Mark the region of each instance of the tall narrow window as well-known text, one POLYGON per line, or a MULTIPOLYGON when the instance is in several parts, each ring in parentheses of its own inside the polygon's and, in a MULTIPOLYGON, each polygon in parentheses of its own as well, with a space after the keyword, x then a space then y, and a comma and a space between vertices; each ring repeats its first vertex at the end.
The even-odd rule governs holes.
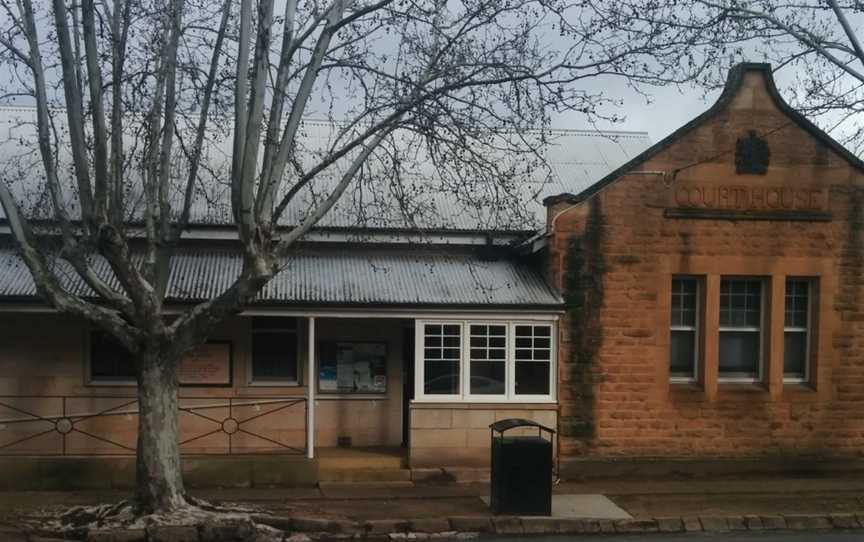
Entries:
POLYGON ((742 278, 728 279, 723 278, 721 282, 720 295, 719 342, 719 378, 730 380, 755 381, 761 377, 762 348, 761 344, 763 280, 759 279, 742 278))
POLYGON ((698 316, 699 296, 699 281, 695 278, 682 278, 672 279, 670 342, 670 379, 681 381, 691 381, 696 379, 697 373, 699 322, 698 316))
POLYGON ((784 380, 792 382, 802 382, 807 380, 808 374, 810 327, 810 313, 811 281, 807 279, 793 278, 787 278, 785 289, 784 344, 784 380))
POLYGON ((252 324, 252 381, 286 385, 295 385, 299 383, 298 364, 298 351, 297 322, 296 318, 275 317, 254 317, 252 324))
POLYGON ((515 395, 548 395, 550 391, 551 367, 551 337, 552 327, 548 325, 515 325, 515 395))
POLYGON ((471 324, 470 329, 470 395, 502 395, 506 393, 506 343, 507 329, 506 325, 471 324))
POLYGON ((462 328, 461 324, 424 324, 424 358, 423 377, 424 393, 428 395, 460 395, 461 338, 462 328))

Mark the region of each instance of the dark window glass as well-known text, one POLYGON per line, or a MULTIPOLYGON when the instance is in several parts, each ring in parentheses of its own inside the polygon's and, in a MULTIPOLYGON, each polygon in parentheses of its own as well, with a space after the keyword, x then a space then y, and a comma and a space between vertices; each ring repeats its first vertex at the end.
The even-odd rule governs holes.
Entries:
MULTIPOLYGON (((426 394, 455 395, 460 393, 461 334, 461 327, 457 325, 450 325, 430 324, 424 326, 424 342, 427 346, 424 350, 424 390, 426 394), (434 348, 427 347, 431 344, 438 347, 434 348)), ((485 350, 485 346, 477 345, 477 348, 485 350)))
POLYGON ((807 350, 807 337, 806 333, 794 332, 786 332, 784 335, 784 377, 795 379, 802 379, 806 376, 807 350))
POLYGON ((90 380, 95 381, 135 381, 135 370, 132 356, 118 343, 104 333, 94 330, 90 335, 90 380))
POLYGON ((786 279, 785 307, 785 327, 793 327, 806 328, 808 324, 809 302, 809 281, 802 279, 786 279))
POLYGON ((549 394, 550 388, 550 372, 548 363, 532 362, 527 362, 523 363, 516 363, 515 379, 516 378, 515 388, 516 395, 545 395, 549 394))
POLYGON ((759 332, 741 331, 722 331, 720 335, 719 348, 719 372, 721 376, 754 378, 758 377, 758 369, 760 353, 759 332))
POLYGON ((670 368, 670 376, 678 378, 694 378, 696 374, 696 361, 697 315, 699 285, 696 278, 673 278, 671 291, 670 368))
POLYGON ((721 279, 720 291, 719 376, 729 378, 758 378, 761 357, 762 289, 762 279, 721 279))
POLYGON ((282 332, 268 332, 266 333, 253 333, 252 347, 253 373, 253 379, 262 380, 276 380, 290 382, 298 382, 297 359, 297 338, 296 333, 282 332))
POLYGON ((695 331, 687 331, 671 330, 670 353, 670 374, 674 377, 683 377, 692 378, 695 374, 694 370, 695 366, 695 331))
POLYGON ((470 393, 476 395, 503 395, 506 391, 505 381, 506 361, 506 325, 471 325, 469 329, 471 335, 470 366, 470 393))
POLYGON ((269 381, 289 383, 297 383, 299 380, 297 352, 298 348, 297 323, 295 318, 273 317, 257 317, 253 319, 252 342, 252 381, 269 381))
POLYGON ((448 361, 427 361, 425 363, 425 372, 424 393, 429 394, 454 395, 459 393, 459 368, 460 364, 458 360, 448 361))
POLYGON ((696 322, 696 314, 698 286, 696 279, 673 279, 672 285, 671 320, 671 326, 695 326, 696 322))
POLYGON ((800 380, 806 378, 807 374, 808 352, 808 341, 810 330, 810 290, 811 280, 790 278, 786 280, 784 323, 784 377, 788 379, 800 380))
POLYGON ((761 323, 761 297, 762 281, 758 279, 723 279, 721 283, 720 300, 720 327, 759 327, 761 323))
POLYGON ((551 345, 551 327, 547 325, 520 325, 515 327, 515 394, 520 395, 548 395, 550 391, 551 345))

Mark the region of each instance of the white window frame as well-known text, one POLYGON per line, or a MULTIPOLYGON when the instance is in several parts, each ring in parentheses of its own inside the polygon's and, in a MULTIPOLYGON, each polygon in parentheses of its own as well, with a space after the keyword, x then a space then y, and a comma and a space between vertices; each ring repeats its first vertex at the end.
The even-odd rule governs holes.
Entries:
MULTIPOLYGON (((719 383, 759 383, 763 381, 764 373, 764 346, 766 322, 766 307, 765 303, 766 297, 766 291, 769 284, 767 280, 763 277, 753 276, 741 276, 728 275, 720 277, 721 285, 723 280, 729 280, 760 281, 760 305, 759 326, 719 326, 717 335, 718 361, 717 374, 719 383), (720 338, 723 331, 730 332, 755 332, 759 334, 759 338, 757 368, 757 373, 755 377, 736 376, 723 376, 720 370, 719 361, 720 338)), ((720 308, 718 305, 718 319, 720 308)))
MULTIPOLYGON (((416 382, 415 397, 434 402, 460 402, 464 394, 465 370, 465 364, 466 354, 465 350, 466 330, 465 322, 456 320, 425 320, 415 322, 415 376, 416 382), (459 368, 459 393, 453 394, 425 394, 425 387, 425 325, 454 325, 459 326, 460 347, 459 368)), ((442 350, 444 348, 442 339, 442 350)))
POLYGON ((508 395, 512 401, 531 403, 539 403, 555 401, 557 386, 556 378, 557 354, 556 327, 553 323, 534 322, 522 321, 510 322, 510 327, 508 335, 511 345, 509 352, 510 353, 508 363, 511 367, 512 377, 508 381, 508 395), (549 381, 550 391, 549 395, 532 395, 524 394, 518 395, 515 393, 516 375, 516 364, 517 362, 515 352, 516 348, 515 333, 516 326, 546 326, 550 328, 550 332, 549 336, 550 340, 549 381))
POLYGON ((785 336, 787 332, 803 332, 805 335, 805 352, 804 377, 787 377, 784 365, 783 374, 783 382, 793 384, 801 384, 809 382, 810 378, 810 358, 812 319, 813 279, 805 277, 793 277, 787 277, 784 281, 784 327, 783 331, 784 339, 784 357, 785 355, 785 336), (785 298, 786 300, 785 283, 789 280, 805 282, 807 285, 807 300, 806 315, 807 319, 805 328, 785 325, 785 298))
POLYGON ((461 380, 463 396, 468 400, 474 402, 485 402, 497 400, 506 399, 509 393, 509 382, 512 380, 511 371, 515 370, 510 365, 512 342, 513 342, 510 328, 508 322, 494 321, 466 321, 463 331, 464 369, 464 378, 461 380), (504 392, 500 394, 472 394, 470 384, 472 359, 471 358, 471 348, 470 341, 471 335, 470 328, 475 325, 488 326, 503 326, 505 329, 505 358, 499 361, 504 364, 505 369, 504 392))
MULTIPOLYGON (((298 387, 302 385, 303 380, 303 376, 302 370, 304 365, 301 361, 302 346, 301 345, 301 322, 299 318, 294 318, 295 324, 294 328, 265 328, 255 331, 254 318, 250 319, 249 327, 249 343, 247 363, 247 385, 251 387, 298 387), (290 332, 294 334, 296 338, 295 342, 296 348, 295 356, 297 368, 297 378, 293 380, 263 379, 256 379, 254 373, 254 334, 279 333, 285 333, 290 332)), ((310 349, 315 345, 309 345, 310 349)))
MULTIPOLYGON (((687 280, 692 281, 696 284, 695 301, 695 319, 694 326, 688 326, 670 325, 669 361, 668 359, 670 374, 669 381, 672 383, 693 383, 698 381, 699 377, 700 346, 701 326, 702 321, 701 317, 702 301, 702 281, 700 277, 685 275, 673 275, 671 280, 687 280), (677 376, 672 374, 671 369, 671 331, 693 331, 694 348, 693 371, 692 376, 677 376)), ((670 291, 670 304, 672 295, 670 291)), ((671 317, 671 305, 670 307, 670 319, 671 317)))
POLYGON ((555 403, 557 395, 557 319, 463 319, 415 319, 415 402, 440 403, 555 403), (505 394, 497 395, 470 395, 470 325, 503 325, 507 327, 505 370, 505 394), (425 355, 424 351, 425 339, 425 325, 461 325, 460 364, 459 374, 460 382, 460 394, 445 395, 425 393, 425 355), (548 395, 515 395, 515 329, 517 325, 546 326, 550 327, 550 391, 548 395))

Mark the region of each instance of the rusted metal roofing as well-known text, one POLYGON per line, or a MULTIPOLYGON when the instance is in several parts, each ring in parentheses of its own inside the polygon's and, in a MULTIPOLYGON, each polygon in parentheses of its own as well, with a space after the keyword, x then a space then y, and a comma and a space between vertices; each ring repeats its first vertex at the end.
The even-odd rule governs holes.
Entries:
MULTIPOLYGON (((376 305, 392 306, 533 307, 555 308, 563 305, 560 296, 545 281, 539 272, 526 264, 510 259, 487 261, 472 253, 421 248, 396 250, 353 247, 349 249, 304 249, 286 258, 281 271, 263 290, 257 301, 261 304, 349 306, 376 305)), ((167 297, 176 302, 198 301, 211 298, 225 290, 240 273, 242 264, 239 252, 226 248, 183 248, 173 259, 167 297)), ((36 289, 28 270, 13 248, 0 248, 0 299, 28 300, 36 297, 36 289)), ((55 263, 67 291, 86 296, 91 293, 65 262, 58 259, 55 263)), ((97 273, 110 283, 117 284, 104 260, 95 258, 93 265, 97 273)))

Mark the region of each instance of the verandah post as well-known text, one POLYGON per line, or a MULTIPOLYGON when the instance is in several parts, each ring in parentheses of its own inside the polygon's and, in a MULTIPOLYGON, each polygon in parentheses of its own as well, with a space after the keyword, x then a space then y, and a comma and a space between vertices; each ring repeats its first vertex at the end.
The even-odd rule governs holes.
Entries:
POLYGON ((307 458, 314 459, 315 412, 315 317, 310 316, 308 319, 308 326, 307 357, 308 361, 307 380, 307 431, 306 438, 307 458))

